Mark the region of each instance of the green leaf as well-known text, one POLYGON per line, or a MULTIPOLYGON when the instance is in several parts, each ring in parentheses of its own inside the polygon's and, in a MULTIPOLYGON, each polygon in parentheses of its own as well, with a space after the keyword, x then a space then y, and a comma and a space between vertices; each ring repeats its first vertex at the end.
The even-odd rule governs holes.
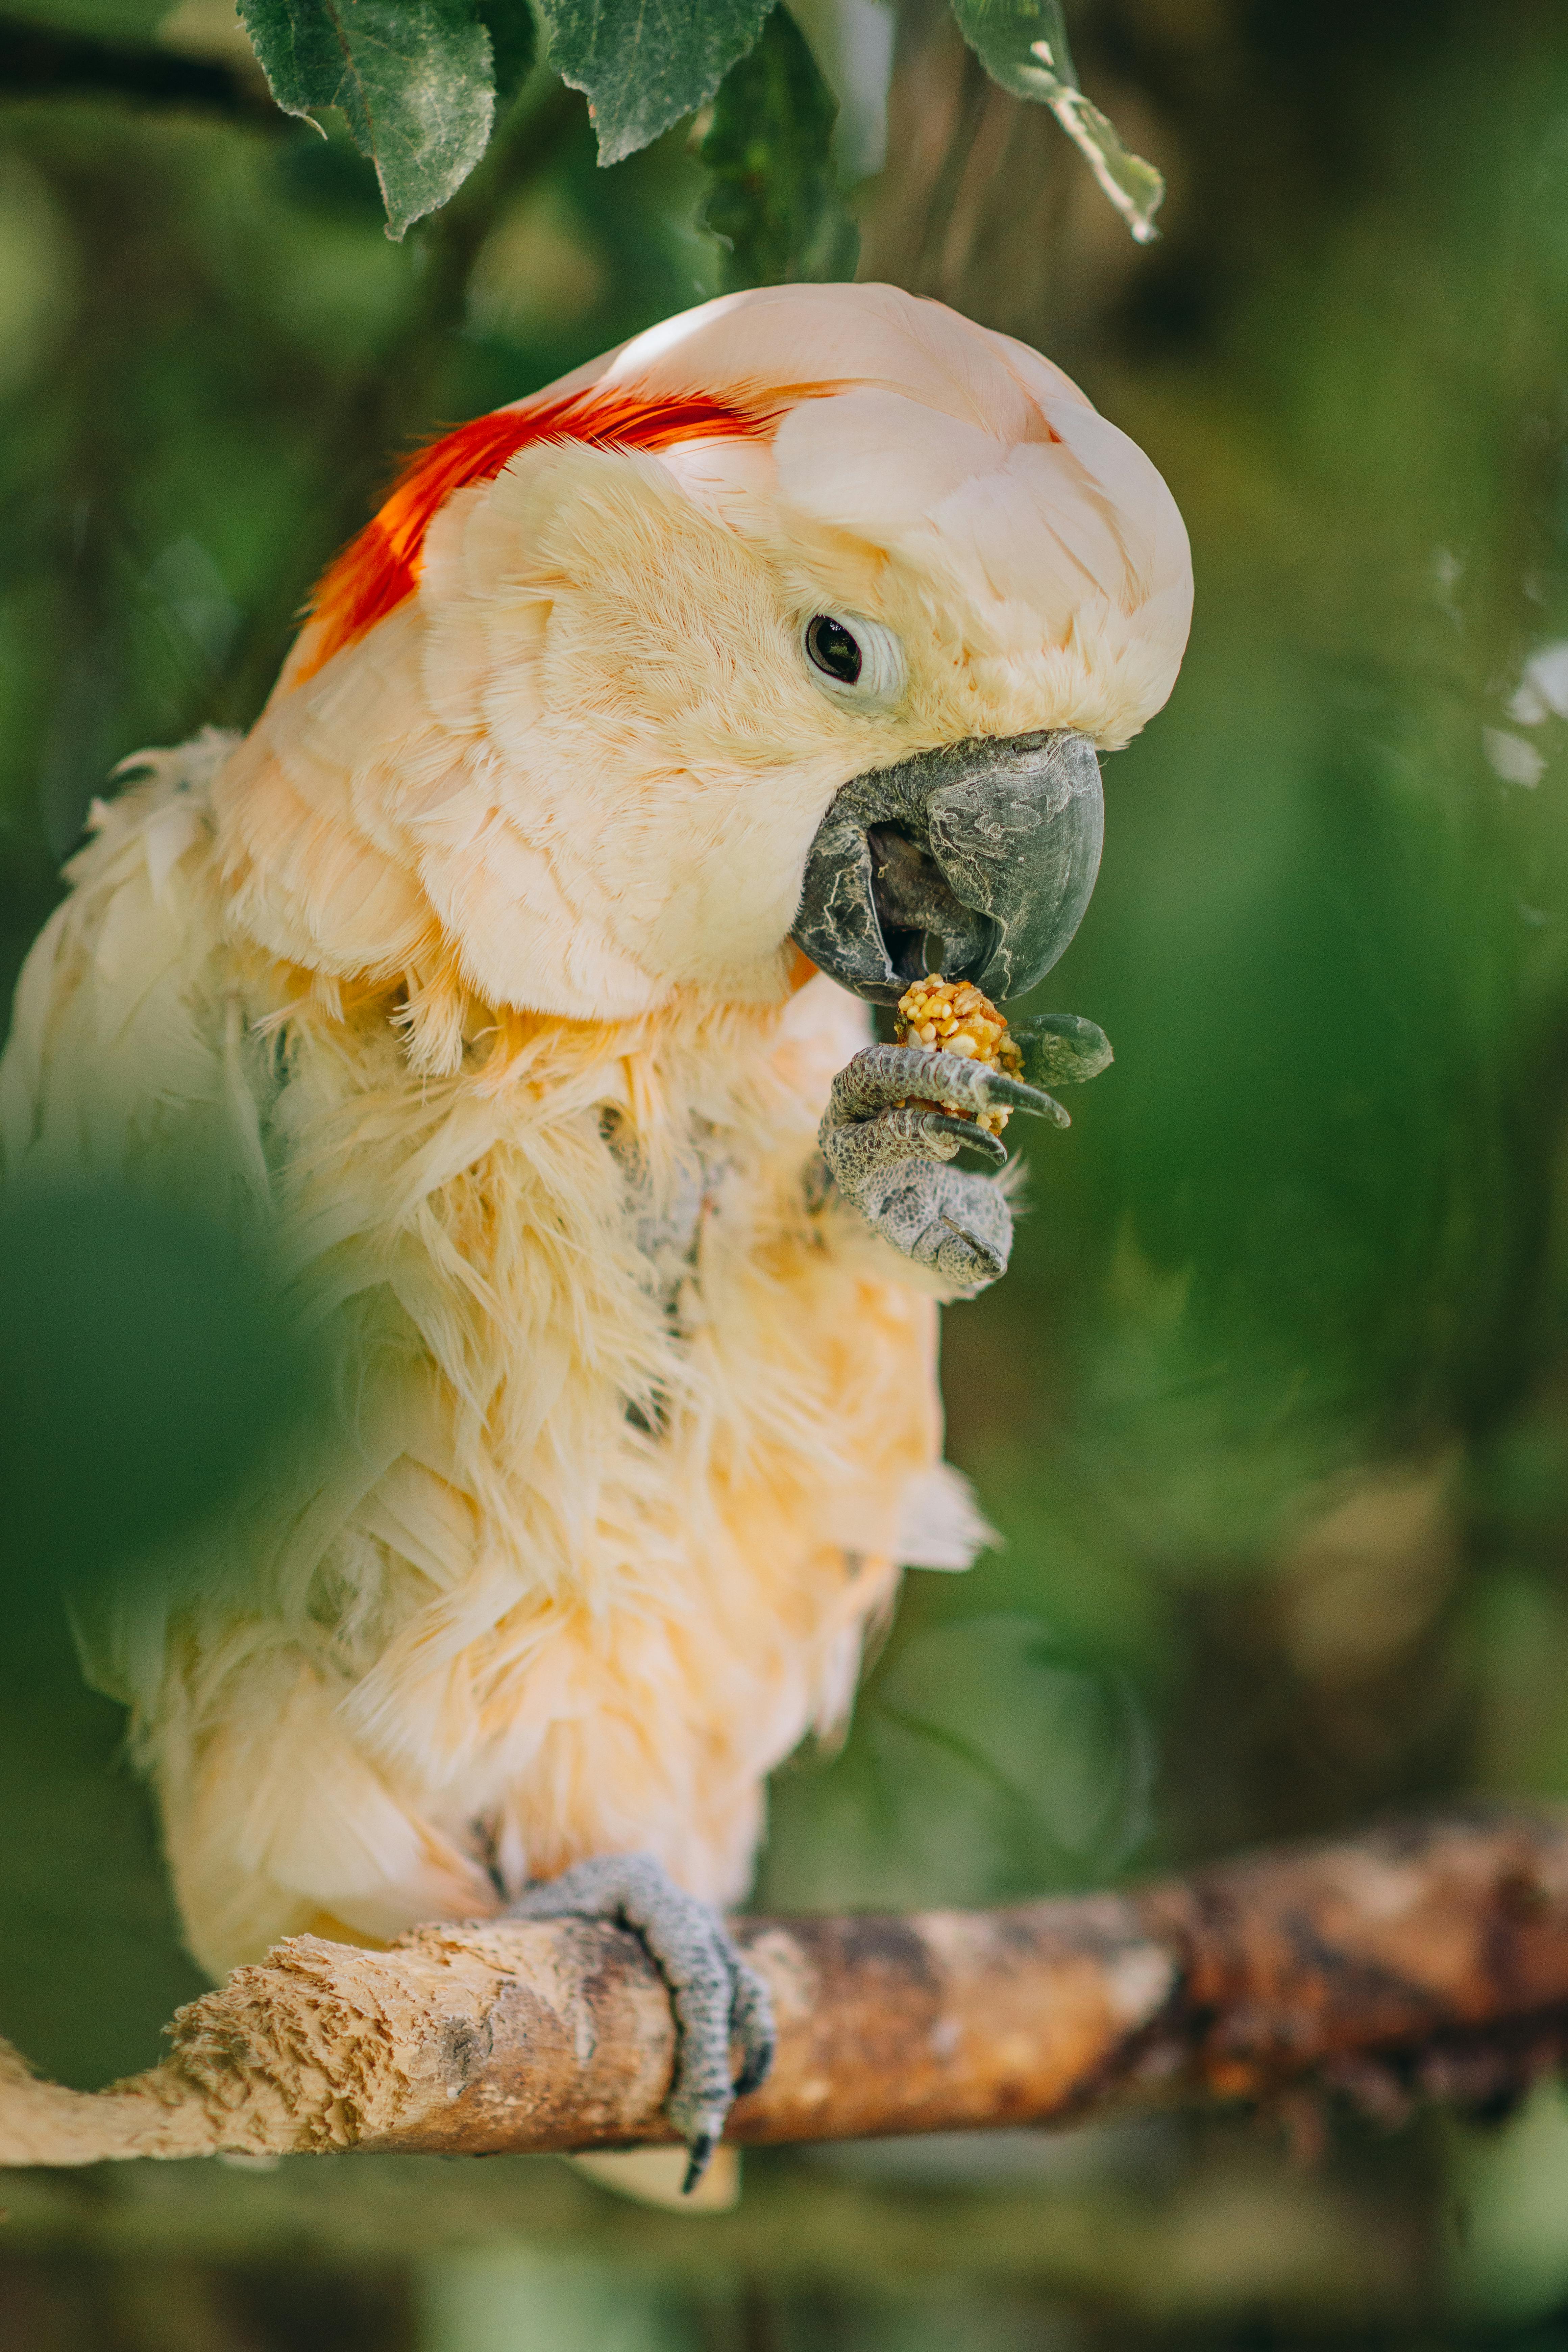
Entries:
POLYGON ((302 117, 323 106, 342 109, 356 145, 374 164, 388 218, 388 236, 399 241, 412 222, 444 204, 478 163, 488 142, 496 99, 489 36, 469 0, 238 0, 241 14, 275 100, 285 111, 302 117))
POLYGON ((852 278, 858 252, 859 231, 840 194, 829 144, 838 108, 798 26, 782 5, 770 14, 757 45, 730 69, 717 93, 710 126, 700 148, 700 159, 713 174, 714 185, 700 211, 699 222, 727 247, 721 274, 724 291, 755 285, 852 278))
POLYGON ((1099 183, 1140 243, 1151 242, 1159 235, 1152 219, 1165 194, 1163 177, 1154 167, 1125 148, 1110 121, 1082 94, 1071 57, 1060 0, 953 0, 954 13, 962 33, 993 79, 1015 95, 1046 104, 1086 155, 1099 183))
POLYGON ((711 99, 727 71, 753 45, 767 12, 770 0, 540 0, 550 41, 550 63, 563 80, 586 95, 597 134, 600 163, 611 165, 647 145, 671 125, 711 99))

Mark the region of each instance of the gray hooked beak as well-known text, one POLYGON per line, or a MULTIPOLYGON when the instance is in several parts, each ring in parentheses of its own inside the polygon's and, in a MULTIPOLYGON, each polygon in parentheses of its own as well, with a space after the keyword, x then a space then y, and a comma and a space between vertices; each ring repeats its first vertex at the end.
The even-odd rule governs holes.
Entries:
POLYGON ((1097 754, 1088 738, 1068 730, 945 746, 850 780, 835 796, 808 852, 800 906, 792 936, 811 961, 846 988, 869 1001, 895 1004, 910 982, 930 973, 971 982, 996 1002, 1017 997, 1036 984, 1060 957, 1079 926, 1098 874, 1103 834, 1103 806, 1097 754))

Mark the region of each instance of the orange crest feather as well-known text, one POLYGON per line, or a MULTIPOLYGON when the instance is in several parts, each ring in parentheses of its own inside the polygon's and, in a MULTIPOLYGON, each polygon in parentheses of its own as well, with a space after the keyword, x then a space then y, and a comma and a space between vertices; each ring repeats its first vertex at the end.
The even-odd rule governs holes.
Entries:
POLYGON ((422 447, 405 467, 377 514, 331 564, 311 597, 310 617, 321 633, 295 682, 301 682, 397 607, 417 586, 426 536, 439 509, 458 489, 495 478, 520 450, 536 443, 572 441, 596 447, 658 450, 688 439, 763 435, 778 413, 751 410, 702 394, 651 398, 626 392, 597 393, 591 390, 532 407, 501 410, 473 419, 422 447))

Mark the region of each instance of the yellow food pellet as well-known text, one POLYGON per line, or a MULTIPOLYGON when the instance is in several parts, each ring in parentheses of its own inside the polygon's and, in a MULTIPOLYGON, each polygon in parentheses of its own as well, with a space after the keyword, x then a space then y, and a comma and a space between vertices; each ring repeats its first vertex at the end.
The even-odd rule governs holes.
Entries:
MULTIPOLYGON (((898 1044, 933 1047, 1011 1076, 1022 1070, 1022 1052, 1008 1033, 1006 1017, 972 982, 946 982, 934 973, 912 983, 899 1003, 895 1034, 898 1044)), ((911 1097, 914 1107, 945 1110, 948 1116, 969 1117, 984 1132, 1000 1135, 1010 1117, 1005 1107, 974 1114, 952 1112, 946 1107, 911 1097)))

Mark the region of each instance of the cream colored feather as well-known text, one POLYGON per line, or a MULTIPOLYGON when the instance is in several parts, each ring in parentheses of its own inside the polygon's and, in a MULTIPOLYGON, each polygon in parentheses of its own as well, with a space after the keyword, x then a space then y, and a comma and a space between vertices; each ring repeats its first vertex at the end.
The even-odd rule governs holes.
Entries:
POLYGON ((327 1321, 344 1366, 332 1444, 133 1605, 83 1630, 93 1675, 133 1708, 193 1949, 215 1971, 322 1918, 378 1938, 421 1920, 489 1913, 525 1881, 595 1853, 652 1852, 689 1891, 723 1902, 744 1890, 762 1829, 764 1777, 811 1729, 843 1720, 868 1623, 889 1606, 900 1564, 964 1565, 984 1532, 962 1483, 942 1465, 931 1286, 808 1179, 828 1080, 868 1037, 865 1011, 819 976, 792 994, 788 940, 807 845, 847 778, 940 741, 1062 725, 1120 742, 1164 698, 1180 658, 1191 588, 1181 522, 1153 467, 1035 353, 890 289, 833 286, 733 297, 658 329, 576 381, 657 400, 698 391, 768 409, 767 427, 646 450, 545 439, 446 499, 422 545, 414 593, 321 661, 327 622, 312 622, 251 736, 163 753, 106 809, 24 974, 0 1083, 0 1136, 12 1179, 110 1169, 268 1229, 287 1256, 300 1312, 327 1321), (874 615, 904 646, 906 689, 888 709, 847 709, 816 689, 799 656, 799 615, 825 605, 874 615))

